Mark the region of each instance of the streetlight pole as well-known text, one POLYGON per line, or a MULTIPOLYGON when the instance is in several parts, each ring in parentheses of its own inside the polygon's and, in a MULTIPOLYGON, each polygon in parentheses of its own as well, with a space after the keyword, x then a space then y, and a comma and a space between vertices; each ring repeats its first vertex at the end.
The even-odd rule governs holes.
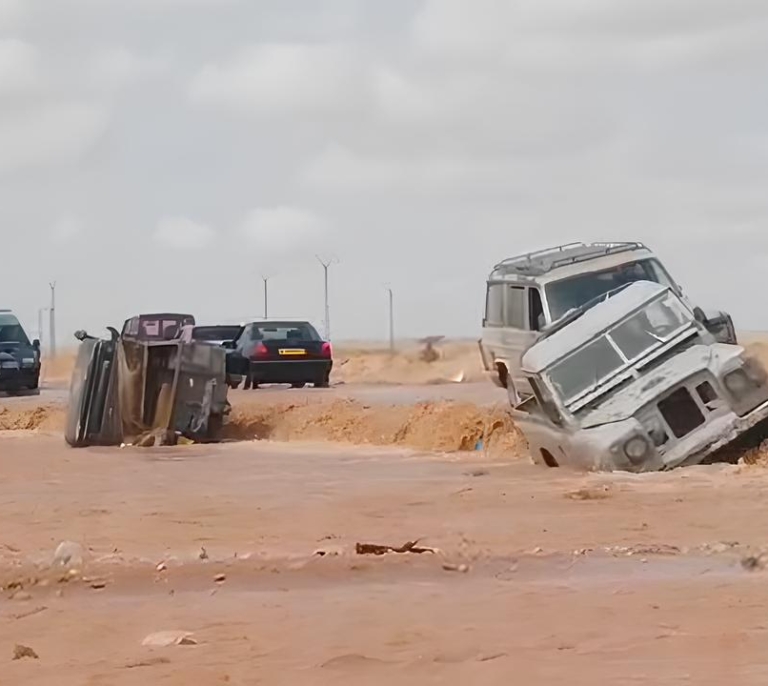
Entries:
POLYGON ((330 328, 330 320, 328 278, 328 270, 331 263, 339 261, 334 258, 324 261, 318 256, 315 256, 323 267, 324 271, 324 305, 325 327, 325 340, 330 341, 331 337, 330 328))
POLYGON ((389 337, 390 353, 394 354, 395 350, 394 327, 393 293, 392 287, 387 287, 388 296, 389 300, 389 337))
POLYGON ((53 358, 56 354, 56 345, 55 322, 55 295, 56 281, 48 283, 51 291, 51 302, 49 310, 49 326, 50 348, 50 356, 53 358))
POLYGON ((44 341, 43 318, 44 313, 50 308, 42 307, 38 309, 38 338, 40 341, 42 347, 43 347, 44 341))
POLYGON ((262 276, 263 285, 264 303, 264 319, 267 319, 268 315, 268 283, 269 277, 262 276))

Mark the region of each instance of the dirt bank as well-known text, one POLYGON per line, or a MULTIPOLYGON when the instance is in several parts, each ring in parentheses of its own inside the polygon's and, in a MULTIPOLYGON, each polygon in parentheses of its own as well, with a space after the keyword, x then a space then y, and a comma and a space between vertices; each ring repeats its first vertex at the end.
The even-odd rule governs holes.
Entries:
MULTIPOLYGON (((333 441, 356 444, 405 446, 417 449, 435 451, 470 451, 477 450, 510 453, 521 452, 524 444, 504 407, 485 408, 466 403, 424 403, 414 406, 368 406, 358 402, 341 400, 329 403, 295 404, 241 403, 234 408, 225 432, 224 438, 239 440, 314 441, 333 441)), ((7 407, 0 409, 0 431, 63 431, 66 410, 60 406, 42 405, 34 406, 7 407)))

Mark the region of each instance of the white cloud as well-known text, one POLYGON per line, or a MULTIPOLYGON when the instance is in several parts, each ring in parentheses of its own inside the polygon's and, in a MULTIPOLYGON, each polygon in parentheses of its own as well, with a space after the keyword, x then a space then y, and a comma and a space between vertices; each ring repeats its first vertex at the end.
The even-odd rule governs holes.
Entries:
POLYGON ((76 239, 83 233, 84 225, 82 221, 75 217, 71 216, 65 216, 58 219, 51 228, 50 234, 53 241, 58 244, 66 244, 76 239))
POLYGON ((15 39, 0 40, 0 96, 30 89, 36 85, 38 78, 38 67, 39 57, 37 49, 29 43, 15 39))
POLYGON ((261 253, 271 255, 282 255, 295 251, 307 251, 317 249, 327 237, 327 225, 322 219, 312 212, 303 209, 284 206, 269 208, 260 208, 250 211, 239 227, 240 232, 252 247, 261 253))
POLYGON ((360 94, 360 69, 357 61, 360 57, 340 46, 294 44, 266 44, 243 48, 222 63, 205 65, 191 82, 190 93, 193 101, 216 104, 236 110, 259 113, 326 112, 348 111, 355 107, 355 97, 360 94))
POLYGON ((30 0, 0 0, 0 27, 10 26, 17 22, 23 15, 26 9, 27 4, 30 0))
POLYGON ((91 78, 96 85, 108 88, 117 88, 137 82, 144 78, 150 77, 161 72, 168 67, 168 58, 157 56, 148 57, 138 55, 125 47, 119 46, 103 50, 94 57, 91 67, 91 78))
POLYGON ((167 216, 160 219, 154 232, 153 239, 162 246, 177 249, 200 250, 209 246, 216 239, 216 233, 211 227, 180 216, 167 216))
POLYGON ((28 167, 75 163, 97 142, 106 129, 108 118, 107 112, 99 105, 80 102, 62 102, 39 107, 29 111, 0 111, 0 172, 6 172, 28 167))

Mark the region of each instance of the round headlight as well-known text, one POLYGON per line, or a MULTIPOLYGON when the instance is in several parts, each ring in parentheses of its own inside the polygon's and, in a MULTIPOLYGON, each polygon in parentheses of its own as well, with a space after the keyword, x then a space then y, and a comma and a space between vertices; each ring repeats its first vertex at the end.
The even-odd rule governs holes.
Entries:
POLYGON ((648 442, 642 436, 635 436, 627 441, 624 446, 624 451, 628 458, 633 462, 637 462, 646 456, 649 448, 648 442))
POLYGON ((743 370, 739 369, 728 374, 724 378, 725 385, 730 392, 736 394, 743 393, 747 389, 749 382, 747 377, 743 370))

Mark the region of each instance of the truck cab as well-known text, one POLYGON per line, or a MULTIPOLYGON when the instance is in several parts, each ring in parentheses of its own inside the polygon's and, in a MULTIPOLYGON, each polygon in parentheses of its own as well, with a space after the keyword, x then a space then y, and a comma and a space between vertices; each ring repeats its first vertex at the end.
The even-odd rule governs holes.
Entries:
MULTIPOLYGON (((616 242, 612 243, 573 243, 508 258, 495 265, 487 279, 485 310, 479 347, 483 365, 493 383, 506 389, 513 405, 533 392, 527 379, 521 372, 521 356, 542 331, 589 301, 624 285, 638 281, 650 281, 668 288, 690 306, 682 290, 650 248, 639 242, 616 242)), ((700 308, 691 307, 697 319, 720 342, 735 344, 737 340, 731 316, 723 312, 705 313, 700 308)))
POLYGON ((696 317, 691 307, 668 286, 640 280, 601 296, 572 311, 569 317, 544 332, 522 357, 521 367, 533 394, 517 403, 512 412, 517 428, 525 435, 533 461, 551 467, 566 465, 587 470, 651 471, 699 463, 759 425, 764 426, 768 415, 768 375, 761 364, 738 345, 719 343, 696 317))

